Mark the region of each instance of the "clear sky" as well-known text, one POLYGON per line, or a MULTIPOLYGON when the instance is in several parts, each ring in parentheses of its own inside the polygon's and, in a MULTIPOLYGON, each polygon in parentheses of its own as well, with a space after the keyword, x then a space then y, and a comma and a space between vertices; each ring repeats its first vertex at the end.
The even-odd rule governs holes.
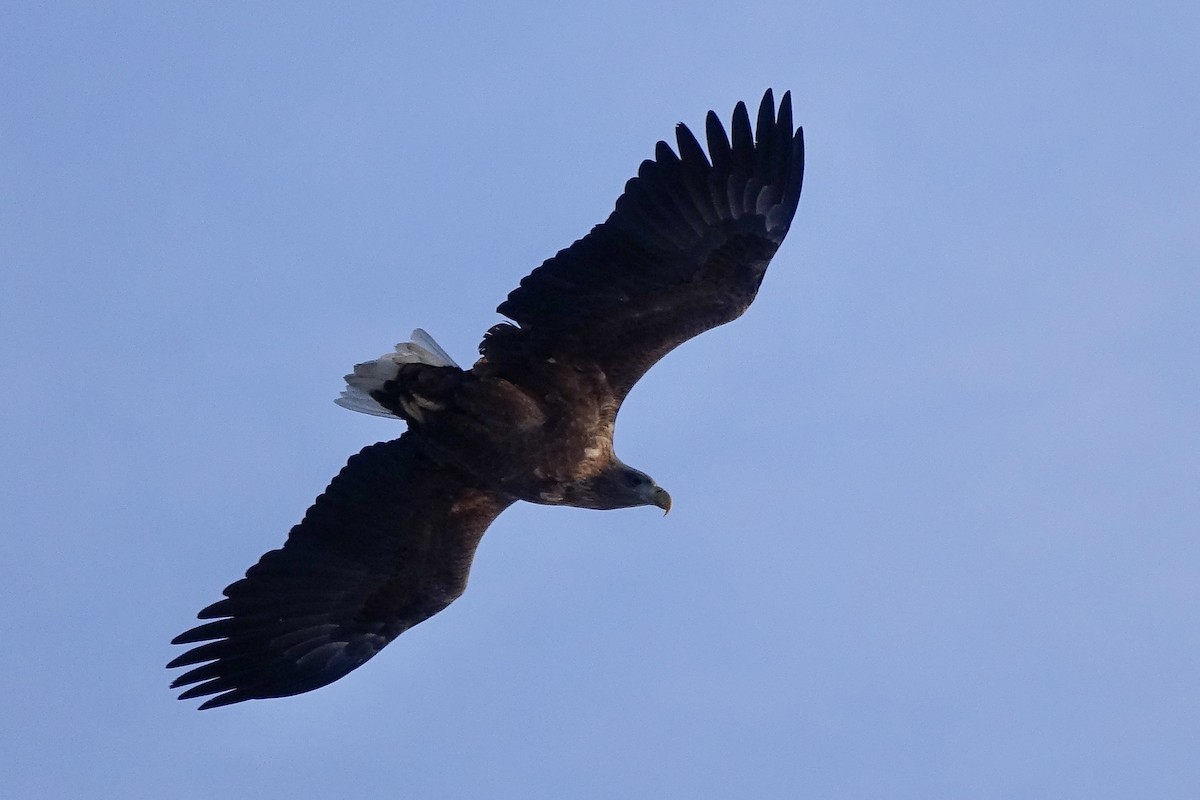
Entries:
POLYGON ((0 568, 2 675, 0 794, 6 797, 169 798, 1197 798, 1200 788, 1200 7, 1195 3, 751 3, 6 4, 0 35, 0 568), (515 506, 485 536, 466 596, 345 679, 312 694, 201 713, 168 690, 169 639, 286 532, 350 454, 402 427, 335 407, 343 372, 424 326, 461 362, 469 362, 502 297, 532 268, 599 222, 655 141, 771 87, 792 90, 809 147, 799 215, 748 315, 675 351, 636 388, 619 420, 618 453, 672 491, 676 509, 600 512, 515 506))

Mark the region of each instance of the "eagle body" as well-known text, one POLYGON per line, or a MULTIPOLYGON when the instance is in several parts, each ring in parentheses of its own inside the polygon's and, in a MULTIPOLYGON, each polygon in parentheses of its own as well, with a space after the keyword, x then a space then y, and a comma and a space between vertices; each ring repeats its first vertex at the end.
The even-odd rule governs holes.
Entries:
POLYGON ((705 119, 706 150, 685 125, 676 126, 677 152, 663 141, 628 183, 607 220, 532 271, 496 310, 509 319, 487 330, 475 365, 463 370, 423 330, 382 357, 356 365, 337 404, 352 410, 404 421, 409 429, 396 439, 368 446, 351 458, 276 550, 271 550, 198 615, 204 622, 175 638, 174 643, 194 645, 167 666, 191 668, 174 681, 182 699, 210 696, 200 708, 306 692, 337 680, 362 664, 406 630, 440 611, 464 592, 478 541, 494 519, 516 501, 605 510, 650 505, 669 510, 671 497, 646 474, 619 461, 613 449, 613 430, 622 403, 639 378, 670 350, 705 331, 738 318, 750 305, 798 207, 804 168, 803 132, 793 126, 790 95, 784 94, 777 110, 771 90, 765 92, 753 126, 745 104, 736 104, 729 135, 713 111, 705 119))
POLYGON ((432 457, 519 501, 603 509, 646 504, 642 494, 615 492, 600 495, 591 490, 592 482, 601 474, 629 469, 614 457, 612 437, 618 406, 602 371, 594 365, 548 357, 518 372, 502 370, 482 359, 472 369, 464 371, 456 367, 408 363, 397 371, 397 377, 372 392, 377 402, 408 422, 409 434, 432 457))

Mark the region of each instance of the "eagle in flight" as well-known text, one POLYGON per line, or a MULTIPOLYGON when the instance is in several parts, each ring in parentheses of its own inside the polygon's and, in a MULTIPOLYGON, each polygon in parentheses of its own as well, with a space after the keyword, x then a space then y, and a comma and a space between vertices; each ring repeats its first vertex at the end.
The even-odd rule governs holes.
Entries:
POLYGON ((485 333, 477 363, 464 371, 420 329, 392 352, 355 367, 337 404, 356 411, 405 420, 408 430, 397 439, 370 445, 352 458, 291 530, 282 548, 268 552, 197 617, 207 621, 174 638, 173 644, 197 644, 167 666, 193 666, 171 685, 186 688, 179 699, 210 696, 200 709, 307 692, 337 680, 364 663, 404 631, 443 610, 464 591, 476 547, 491 522, 514 501, 606 509, 653 505, 668 511, 672 499, 650 476, 619 461, 613 450, 613 427, 624 397, 647 370, 680 343, 740 316, 753 301, 769 262, 789 230, 801 193, 804 159, 802 131, 793 126, 790 92, 784 94, 777 109, 770 89, 763 96, 753 130, 746 105, 736 104, 730 137, 715 112, 708 112, 705 129, 708 153, 684 124, 676 126, 677 152, 660 140, 653 160, 644 160, 605 222, 528 274, 497 309, 508 319, 485 333))

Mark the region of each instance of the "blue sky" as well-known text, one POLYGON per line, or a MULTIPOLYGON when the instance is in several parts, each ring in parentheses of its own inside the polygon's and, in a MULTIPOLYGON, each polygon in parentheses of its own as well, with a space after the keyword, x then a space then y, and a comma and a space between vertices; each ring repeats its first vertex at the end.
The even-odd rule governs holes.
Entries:
POLYGON ((1195 3, 739 3, 620 3, 507 5, 9 4, 0 38, 0 351, 0 493, 6 521, 0 543, 4 685, 0 795, 106 797, 769 798, 1193 798, 1200 794, 1200 498, 1200 56, 1195 3), (464 363, 518 279, 604 218, 626 180, 674 126, 758 97, 766 86, 792 90, 809 149, 805 191, 796 222, 748 315, 675 351, 636 388, 619 419, 618 453, 672 491, 675 509, 601 512, 515 506, 485 536, 466 596, 344 680, 312 694, 200 713, 167 690, 171 638, 288 530, 351 453, 401 428, 333 406, 345 371, 423 326, 464 363))

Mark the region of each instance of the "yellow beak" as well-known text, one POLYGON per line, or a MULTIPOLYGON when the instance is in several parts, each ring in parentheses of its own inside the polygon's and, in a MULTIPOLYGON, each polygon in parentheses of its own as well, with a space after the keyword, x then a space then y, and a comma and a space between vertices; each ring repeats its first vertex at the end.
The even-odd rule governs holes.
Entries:
POLYGON ((656 487, 654 494, 654 504, 658 507, 664 509, 664 516, 670 511, 672 503, 669 493, 660 487, 656 487))

